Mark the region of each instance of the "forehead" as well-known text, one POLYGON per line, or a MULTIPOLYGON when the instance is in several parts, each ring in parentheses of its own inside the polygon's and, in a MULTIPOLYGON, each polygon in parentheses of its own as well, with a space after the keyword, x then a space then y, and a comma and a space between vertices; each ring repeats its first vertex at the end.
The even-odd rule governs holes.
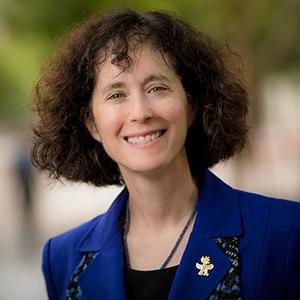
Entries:
POLYGON ((116 77, 125 77, 130 74, 134 74, 142 78, 150 73, 161 73, 168 77, 172 77, 176 76, 175 71, 167 55, 156 49, 152 46, 147 44, 137 47, 133 49, 129 49, 127 57, 118 61, 115 60, 116 56, 112 54, 112 50, 109 51, 110 54, 107 57, 98 67, 98 78, 105 81, 110 80, 116 77))

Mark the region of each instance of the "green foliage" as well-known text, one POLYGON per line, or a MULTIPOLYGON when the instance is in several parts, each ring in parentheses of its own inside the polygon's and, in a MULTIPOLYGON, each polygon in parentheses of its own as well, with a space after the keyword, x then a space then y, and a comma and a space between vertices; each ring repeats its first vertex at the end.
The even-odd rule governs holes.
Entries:
POLYGON ((253 69, 259 70, 261 78, 270 72, 278 72, 291 69, 298 72, 300 64, 299 54, 300 48, 298 37, 300 30, 300 1, 292 0, 253 0, 249 1, 229 0, 211 0, 207 1, 181 0, 152 1, 146 0, 105 0, 101 1, 93 0, 53 0, 49 1, 37 0, 1 0, 0 5, 0 102, 0 120, 11 118, 20 118, 28 113, 25 108, 30 102, 34 83, 37 79, 40 65, 47 59, 56 40, 73 25, 93 13, 106 9, 127 7, 144 11, 149 10, 163 10, 170 11, 212 36, 226 43, 232 44, 246 59, 253 69))

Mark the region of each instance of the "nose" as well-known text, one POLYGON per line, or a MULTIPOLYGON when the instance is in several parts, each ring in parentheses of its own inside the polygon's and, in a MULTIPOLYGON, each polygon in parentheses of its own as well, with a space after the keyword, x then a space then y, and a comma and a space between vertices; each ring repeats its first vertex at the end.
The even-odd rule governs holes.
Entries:
POLYGON ((144 95, 144 94, 140 93, 136 95, 131 97, 131 102, 129 114, 131 123, 132 122, 144 122, 152 118, 153 118, 154 114, 153 109, 152 109, 150 100, 144 95))

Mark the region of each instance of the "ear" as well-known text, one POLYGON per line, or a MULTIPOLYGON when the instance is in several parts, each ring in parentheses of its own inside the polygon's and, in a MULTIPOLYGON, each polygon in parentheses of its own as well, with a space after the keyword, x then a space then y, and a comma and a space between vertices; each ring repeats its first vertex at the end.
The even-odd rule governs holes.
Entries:
POLYGON ((89 132, 93 138, 97 141, 101 143, 101 137, 98 130, 95 125, 94 121, 92 120, 90 120, 85 123, 87 124, 85 124, 89 132))
POLYGON ((191 126, 195 120, 197 116, 197 109, 195 108, 193 108, 190 113, 190 119, 189 126, 191 126))
POLYGON ((101 143, 101 138, 99 133, 95 125, 92 113, 87 111, 87 108, 82 108, 80 112, 80 118, 81 120, 84 124, 91 135, 94 139, 101 143))
POLYGON ((190 127, 192 125, 196 118, 198 113, 198 109, 196 103, 192 102, 189 102, 192 104, 189 104, 189 116, 188 127, 190 127))

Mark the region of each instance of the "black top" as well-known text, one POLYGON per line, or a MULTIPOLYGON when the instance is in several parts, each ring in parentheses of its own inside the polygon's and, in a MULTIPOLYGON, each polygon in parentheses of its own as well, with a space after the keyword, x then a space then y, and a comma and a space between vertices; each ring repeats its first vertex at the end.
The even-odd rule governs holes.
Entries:
POLYGON ((125 268, 125 280, 127 291, 127 300, 166 300, 168 296, 175 274, 178 267, 179 266, 169 267, 170 268, 161 269, 146 271, 135 270, 130 268, 129 267, 125 268))

